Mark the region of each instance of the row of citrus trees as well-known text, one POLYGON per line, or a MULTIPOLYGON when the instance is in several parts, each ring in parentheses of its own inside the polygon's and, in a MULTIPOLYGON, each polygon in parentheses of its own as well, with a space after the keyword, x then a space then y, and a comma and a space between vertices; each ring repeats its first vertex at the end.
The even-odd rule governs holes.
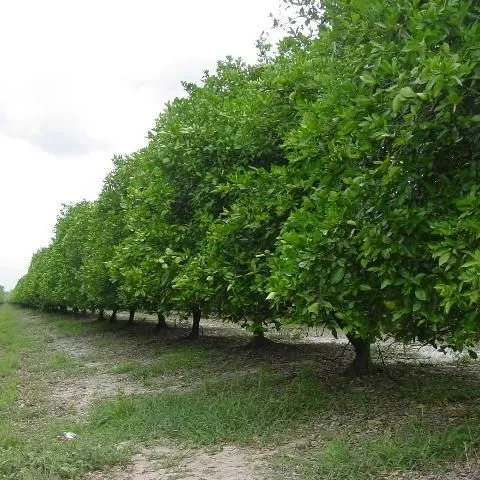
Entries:
MULTIPOLYGON (((128 156, 116 157, 98 200, 66 206, 59 216, 51 245, 36 252, 27 275, 20 280, 11 297, 16 303, 45 308, 139 309, 159 313, 160 321, 172 311, 193 315, 192 336, 198 335, 200 316, 214 314, 246 326, 259 336, 269 323, 319 324, 347 334, 357 353, 354 369, 369 369, 369 344, 382 335, 462 348, 476 343, 480 329, 480 35, 478 3, 465 0, 325 1, 316 33, 312 38, 298 34, 285 37, 275 55, 264 55, 258 64, 250 65, 231 59, 220 62, 215 74, 205 74, 201 85, 185 84, 186 96, 168 104, 157 120, 146 147, 128 156)), ((315 12, 315 2, 304 0, 300 13, 308 21, 315 12)))

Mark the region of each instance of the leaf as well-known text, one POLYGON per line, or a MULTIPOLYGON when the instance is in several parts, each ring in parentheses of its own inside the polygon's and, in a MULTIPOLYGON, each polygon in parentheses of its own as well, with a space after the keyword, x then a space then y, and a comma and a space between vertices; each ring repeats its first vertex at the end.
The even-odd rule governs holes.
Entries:
POLYGON ((415 98, 417 95, 413 90, 411 87, 404 87, 400 90, 399 94, 404 98, 415 98))
POLYGON ((373 76, 369 73, 365 73, 359 77, 365 84, 375 84, 376 82, 373 76))
POLYGON ((318 314, 319 310, 319 303, 317 302, 315 302, 308 307, 308 311, 309 313, 318 314))
POLYGON ((440 256, 439 261, 439 266, 441 266, 447 262, 449 260, 450 256, 450 252, 447 252, 440 256))
POLYGON ((426 299, 427 299, 425 290, 421 288, 417 288, 415 291, 415 295, 418 300, 422 301, 426 301, 426 299))
POLYGON ((398 311, 394 313, 392 317, 392 321, 394 322, 398 320, 403 317, 403 311, 398 311))
POLYGON ((391 301, 384 301, 384 303, 385 307, 389 310, 394 310, 396 307, 396 303, 397 302, 389 300, 391 301))
POLYGON ((381 287, 382 290, 388 286, 391 285, 391 280, 387 279, 382 282, 381 287))
POLYGON ((276 292, 270 292, 266 298, 266 300, 273 300, 276 296, 276 292))
POLYGON ((392 104, 393 111, 396 113, 401 109, 404 98, 399 94, 394 97, 392 104))
POLYGON ((334 285, 339 284, 337 283, 341 282, 344 277, 345 273, 345 269, 342 267, 337 268, 332 275, 331 279, 331 283, 334 285))

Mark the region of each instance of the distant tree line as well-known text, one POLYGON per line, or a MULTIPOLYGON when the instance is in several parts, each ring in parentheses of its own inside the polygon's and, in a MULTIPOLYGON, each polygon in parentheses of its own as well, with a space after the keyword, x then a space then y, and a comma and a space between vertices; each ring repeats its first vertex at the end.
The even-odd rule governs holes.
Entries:
POLYGON ((200 318, 212 314, 243 325, 259 338, 270 324, 324 325, 334 333, 344 331, 357 353, 352 369, 359 373, 370 369, 370 343, 383 336, 458 349, 469 348, 479 340, 480 321, 480 5, 468 0, 325 1, 320 11, 312 0, 288 2, 314 35, 292 29, 273 54, 263 43, 259 63, 252 65, 230 58, 219 62, 215 73, 205 73, 200 85, 184 83, 185 97, 172 100, 158 117, 145 149, 116 158, 98 200, 67 206, 60 213, 51 244, 34 254, 29 270, 11 294, 13 302, 47 310, 81 309, 120 310, 157 312, 161 326, 172 311, 192 315, 192 338, 198 335, 200 318))
POLYGON ((0 304, 5 303, 5 302, 7 299, 7 293, 4 286, 0 285, 0 304))

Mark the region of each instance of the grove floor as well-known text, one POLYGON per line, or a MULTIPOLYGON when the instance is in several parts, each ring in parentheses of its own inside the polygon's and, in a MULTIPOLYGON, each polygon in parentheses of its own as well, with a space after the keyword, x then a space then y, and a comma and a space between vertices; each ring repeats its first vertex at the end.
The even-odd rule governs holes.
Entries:
POLYGON ((203 323, 202 337, 195 341, 185 340, 189 325, 177 320, 169 330, 157 331, 150 317, 139 314, 135 325, 129 327, 122 315, 116 325, 83 317, 51 315, 4 306, 0 310, 0 478, 46 480, 65 478, 127 480, 181 479, 186 480, 263 480, 288 479, 353 480, 374 479, 395 480, 480 479, 480 466, 476 450, 480 447, 480 369, 478 363, 463 357, 439 357, 427 351, 384 343, 374 349, 377 362, 383 366, 383 374, 356 379, 342 377, 341 373, 353 358, 349 345, 321 333, 298 329, 271 335, 272 343, 259 351, 248 348, 248 335, 238 327, 211 320, 203 323), (62 435, 69 430, 79 435, 77 439, 67 441, 62 435))

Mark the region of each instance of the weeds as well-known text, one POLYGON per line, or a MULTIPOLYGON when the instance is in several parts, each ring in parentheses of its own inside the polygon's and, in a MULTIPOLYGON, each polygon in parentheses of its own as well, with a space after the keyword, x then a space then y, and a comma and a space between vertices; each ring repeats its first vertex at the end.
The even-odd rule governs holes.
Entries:
POLYGON ((326 480, 368 480, 374 478, 384 478, 393 472, 421 471, 425 469, 442 473, 450 461, 458 459, 465 455, 466 450, 471 452, 479 438, 478 427, 473 436, 470 428, 465 425, 435 427, 416 418, 406 423, 388 427, 373 434, 361 436, 349 437, 347 432, 339 433, 338 438, 324 442, 321 447, 317 447, 310 451, 307 459, 300 456, 283 458, 280 462, 284 472, 301 471, 301 478, 307 480, 319 479, 326 480))
POLYGON ((94 411, 91 424, 102 430, 106 428, 114 432, 120 442, 129 434, 141 440, 166 437, 188 442, 192 444, 210 445, 229 442, 245 444, 255 444, 276 441, 283 441, 284 435, 291 435, 313 416, 321 412, 324 404, 322 388, 311 373, 306 373, 300 377, 292 379, 263 375, 249 379, 225 381, 207 381, 200 389, 176 394, 123 396, 113 401, 100 403, 94 411))
POLYGON ((174 350, 158 353, 154 362, 145 364, 137 361, 131 361, 123 363, 114 368, 114 372, 121 374, 127 374, 132 378, 144 381, 156 376, 165 375, 173 375, 181 372, 185 372, 195 370, 202 373, 209 365, 213 365, 215 359, 207 352, 191 346, 176 346, 174 350))
MULTIPOLYGON (((76 478, 83 473, 123 462, 142 445, 158 441, 191 447, 228 444, 249 445, 259 449, 275 445, 278 452, 271 459, 280 478, 296 476, 305 480, 352 480, 381 479, 395 472, 423 471, 438 472, 449 467, 447 463, 473 457, 480 442, 480 381, 458 368, 393 367, 393 380, 382 376, 353 380, 321 371, 317 356, 303 358, 308 350, 297 349, 289 358, 289 371, 275 361, 282 361, 282 350, 256 353, 217 342, 186 344, 159 338, 139 350, 131 343, 144 341, 143 334, 122 328, 122 324, 113 326, 61 316, 43 315, 32 322, 24 312, 5 306, 0 308, 0 477, 9 480, 51 480, 76 478), (79 419, 64 413, 52 415, 50 383, 57 378, 70 382, 78 373, 96 375, 84 366, 85 360, 100 361, 98 368, 145 382, 156 379, 170 386, 172 379, 181 378, 183 387, 173 391, 132 395, 120 394, 114 398, 98 400, 85 418, 79 419), (61 351, 52 348, 51 334, 67 336, 89 355, 71 356, 66 348, 61 351), (62 444, 55 437, 66 429, 79 433, 78 440, 62 444), (303 438, 303 448, 295 446, 303 438), (99 335, 109 329, 108 336, 99 335)), ((476 366, 469 362, 469 373, 476 366)))

